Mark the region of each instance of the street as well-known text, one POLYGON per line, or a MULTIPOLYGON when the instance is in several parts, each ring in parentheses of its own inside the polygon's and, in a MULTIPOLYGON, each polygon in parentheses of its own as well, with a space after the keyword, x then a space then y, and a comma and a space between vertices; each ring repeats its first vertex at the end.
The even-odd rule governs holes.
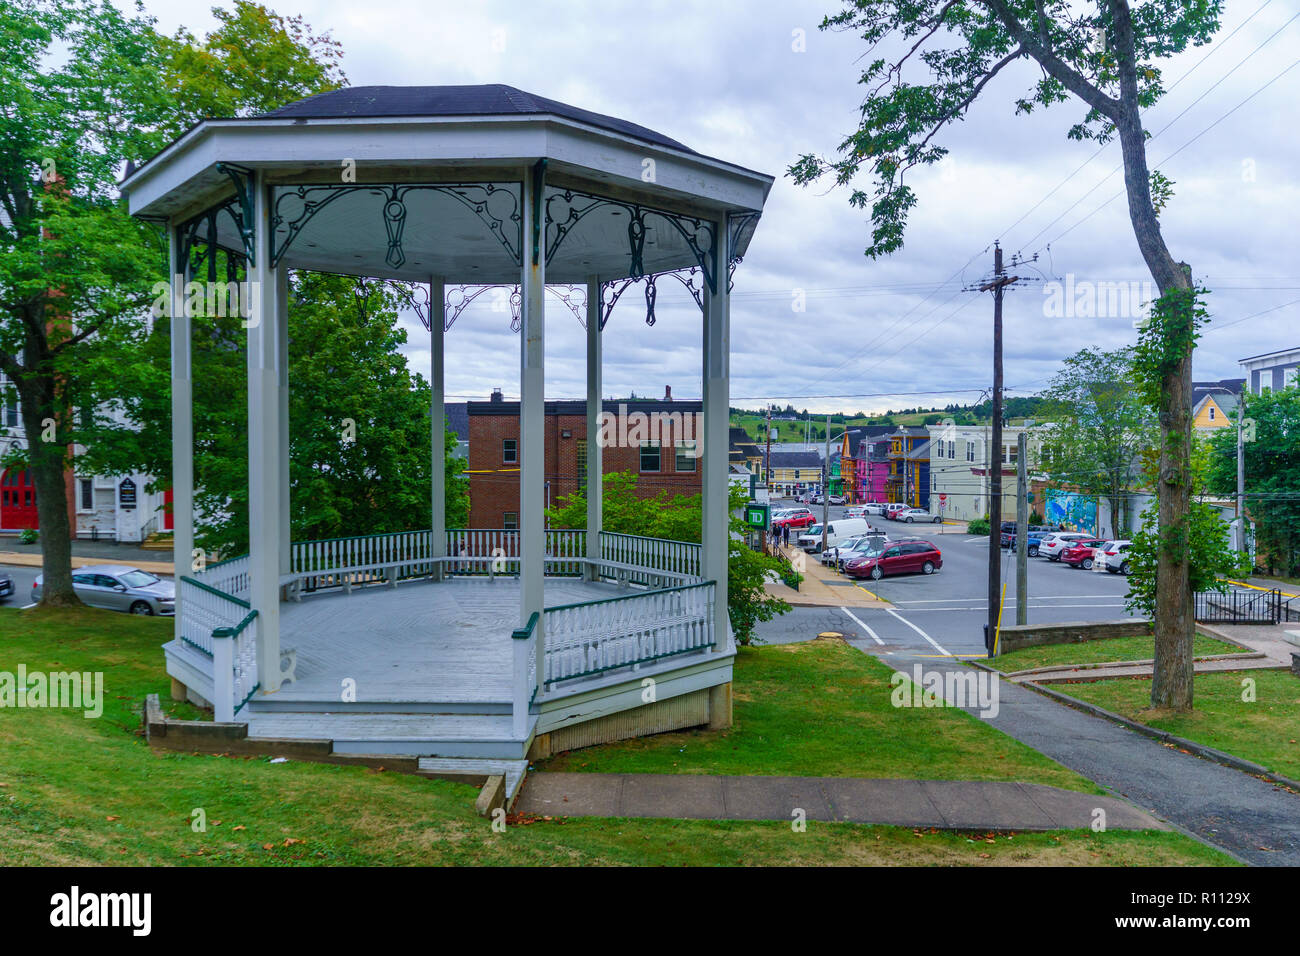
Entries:
MULTIPOLYGON (((797 608, 756 628, 756 637, 767 643, 787 643, 806 640, 826 631, 836 632, 868 652, 963 657, 984 656, 983 627, 987 619, 987 570, 988 538, 967 535, 959 525, 902 524, 872 515, 867 522, 894 540, 913 537, 933 542, 941 552, 944 566, 932 576, 913 574, 887 577, 878 581, 844 579, 846 587, 858 586, 891 603, 890 608, 797 608)), ((1102 571, 1084 571, 1032 556, 1028 562, 1028 623, 1116 620, 1133 616, 1126 609, 1127 581, 1123 576, 1102 571)), ((1002 579, 1007 589, 1001 618, 1005 627, 1016 623, 1015 552, 1002 551, 1002 579)), ((829 510, 832 523, 845 509, 834 505, 829 510)), ((810 506, 820 519, 821 506, 810 506)))

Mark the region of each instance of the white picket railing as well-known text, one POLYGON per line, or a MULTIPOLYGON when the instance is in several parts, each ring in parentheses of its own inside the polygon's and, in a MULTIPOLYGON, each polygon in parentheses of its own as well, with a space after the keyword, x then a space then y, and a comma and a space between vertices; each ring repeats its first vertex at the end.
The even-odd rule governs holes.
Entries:
POLYGON ((702 578, 702 546, 697 543, 647 537, 602 531, 600 535, 601 559, 615 563, 662 571, 694 578, 702 578))
POLYGON ((216 629, 236 626, 249 611, 249 604, 244 600, 196 578, 181 576, 178 580, 178 611, 181 621, 181 638, 210 657, 213 653, 212 634, 216 629))
POLYGON ((432 533, 426 530, 295 542, 291 547, 290 574, 302 580, 307 590, 351 583, 362 583, 392 569, 398 579, 429 575, 433 565, 432 533))
POLYGON ((716 643, 713 631, 715 582, 704 582, 623 597, 548 608, 543 612, 544 686, 560 681, 638 665, 667 657, 708 648, 716 643))
POLYGON ((178 580, 178 612, 181 622, 181 638, 212 660, 214 717, 219 721, 231 721, 236 711, 250 697, 257 685, 256 648, 255 632, 251 626, 256 616, 246 601, 192 577, 182 576, 178 580))
POLYGON ((206 566, 203 571, 195 572, 192 578, 227 595, 246 600, 251 593, 250 580, 250 556, 246 554, 206 566))
MULTIPOLYGON (((520 532, 516 529, 452 529, 447 531, 447 554, 449 558, 462 557, 461 561, 451 561, 447 564, 450 574, 516 573, 520 555, 520 532)), ((546 574, 574 576, 582 573, 582 560, 585 556, 586 531, 581 529, 549 529, 545 533, 546 574)))

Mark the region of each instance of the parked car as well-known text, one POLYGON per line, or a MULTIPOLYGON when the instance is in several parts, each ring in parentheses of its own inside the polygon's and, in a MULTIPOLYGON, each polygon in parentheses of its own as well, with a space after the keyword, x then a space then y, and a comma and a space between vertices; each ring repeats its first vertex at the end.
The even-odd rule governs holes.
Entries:
POLYGON ((788 525, 792 528, 805 528, 815 523, 818 519, 808 507, 792 508, 781 517, 773 520, 773 531, 788 525))
POLYGON ((1076 568, 1081 568, 1085 570, 1093 569, 1099 547, 1106 544, 1105 540, 1094 538, 1085 538, 1074 542, 1063 551, 1060 556, 1061 562, 1076 568))
POLYGON ((845 496, 841 494, 831 494, 828 499, 828 505, 844 505, 847 500, 845 496))
POLYGON ((883 548, 890 540, 888 536, 882 533, 872 532, 843 541, 837 546, 828 548, 822 552, 821 559, 822 563, 833 566, 838 570, 842 570, 844 564, 870 550, 883 548))
POLYGON ((848 518, 865 518, 867 514, 866 506, 862 505, 850 505, 845 509, 844 516, 848 518))
MULTIPOLYGON (((827 522, 825 529, 825 544, 827 548, 837 546, 842 542, 860 535, 870 533, 872 529, 865 519, 855 518, 842 518, 827 522)), ((818 523, 797 537, 798 546, 809 552, 819 551, 822 547, 823 541, 822 526, 818 523)))
POLYGON ((7 572, 0 571, 0 602, 4 602, 14 595, 15 591, 15 586, 11 576, 7 572))
POLYGON ((1040 544, 1039 554, 1048 558, 1049 561, 1058 561, 1063 550, 1074 542, 1090 538, 1087 534, 1079 532, 1055 532, 1046 536, 1040 544))
POLYGON ((942 516, 938 515, 934 515, 920 508, 910 508, 896 514, 894 520, 906 523, 914 523, 919 522, 940 524, 943 520, 942 516))
MULTIPOLYGON (((104 564, 83 567, 74 570, 72 577, 74 593, 88 606, 145 615, 175 615, 175 588, 173 582, 132 566, 104 564)), ((33 583, 31 595, 33 603, 41 599, 43 576, 38 575, 33 583)))
MULTIPOLYGON (((1031 530, 1026 533, 1027 543, 1027 552, 1028 556, 1034 557, 1039 555, 1042 543, 1051 532, 1046 530, 1031 530)), ((1009 535, 1002 535, 1002 545, 1013 550, 1017 547, 1017 533, 1013 532, 1009 535)))
POLYGON ((884 516, 887 505, 883 503, 875 502, 868 502, 862 506, 866 515, 884 516))
POLYGON ((933 543, 921 540, 905 540, 890 543, 878 554, 867 554, 847 562, 844 568, 845 573, 851 577, 877 580, 886 575, 917 572, 928 575, 943 567, 941 552, 933 543))
POLYGON ((1132 541, 1126 540, 1107 541, 1101 550, 1101 554, 1104 558, 1105 567, 1108 572, 1128 575, 1130 571, 1130 563, 1128 552, 1132 545, 1132 541))
POLYGON ((908 510, 912 507, 904 503, 895 503, 885 504, 883 514, 888 520, 894 520, 901 511, 908 510))

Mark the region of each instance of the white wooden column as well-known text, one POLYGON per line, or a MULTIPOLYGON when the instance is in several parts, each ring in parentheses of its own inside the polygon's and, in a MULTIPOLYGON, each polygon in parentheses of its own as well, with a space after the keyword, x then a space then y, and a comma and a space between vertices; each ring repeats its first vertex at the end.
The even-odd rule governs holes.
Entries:
MULTIPOLYGON (((591 276, 587 283, 586 334, 586 382, 587 386, 586 457, 586 557, 594 561, 601 557, 600 535, 602 526, 603 452, 601 440, 602 386, 602 369, 603 353, 600 323, 602 311, 601 283, 598 276, 591 276)), ((594 565, 588 565, 588 576, 595 581, 599 575, 599 569, 594 565)))
POLYGON ((287 314, 288 304, 288 269, 276 269, 275 282, 275 303, 278 367, 278 405, 280 440, 278 461, 279 471, 277 478, 279 494, 280 537, 279 544, 279 572, 287 575, 291 569, 292 534, 291 530, 290 487, 289 399, 287 314))
MULTIPOLYGON (((521 283, 522 301, 521 329, 520 414, 520 470, 519 495, 521 626, 526 625, 531 615, 544 607, 545 506, 544 471, 544 322, 545 264, 543 232, 540 244, 534 241, 535 181, 531 168, 524 177, 523 257, 521 283)), ((544 636, 539 618, 536 634, 537 685, 544 681, 544 636)))
MULTIPOLYGON (((192 366, 191 354, 192 326, 190 317, 185 314, 184 299, 185 266, 181 259, 181 246, 179 230, 169 225, 169 270, 171 286, 170 315, 171 357, 172 465, 174 570, 177 577, 192 574, 193 524, 193 449, 192 366)), ((183 590, 177 585, 174 634, 178 640, 182 635, 183 590)))
POLYGON ((281 433, 280 397, 281 367, 286 360, 281 351, 280 325, 285 317, 277 313, 278 270, 271 267, 270 187, 266 185, 260 173, 253 174, 255 241, 252 314, 248 318, 248 369, 250 605, 258 613, 255 621, 258 677, 262 693, 275 692, 280 684, 279 597, 280 539, 282 535, 280 466, 284 437, 281 433))
POLYGON ((728 516, 729 348, 729 317, 728 266, 726 251, 727 233, 725 220, 715 224, 717 239, 716 291, 710 292, 706 283, 704 294, 703 351, 703 446, 702 557, 704 578, 715 581, 714 638, 719 649, 728 647, 727 576, 729 544, 728 516))
MULTIPOLYGON (((445 469, 446 465, 445 375, 444 341, 445 337, 445 280, 435 275, 430 281, 430 299, 429 310, 431 358, 430 376, 431 390, 431 555, 441 557, 446 555, 446 500, 445 469)), ((433 578, 441 580, 443 565, 438 563, 433 566, 433 578)))

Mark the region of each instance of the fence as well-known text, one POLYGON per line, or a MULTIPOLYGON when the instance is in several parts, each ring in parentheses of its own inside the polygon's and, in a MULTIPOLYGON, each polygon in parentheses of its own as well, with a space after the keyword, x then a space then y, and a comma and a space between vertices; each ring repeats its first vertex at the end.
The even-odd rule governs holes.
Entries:
POLYGON ((1202 623, 1251 624, 1276 624, 1282 621, 1284 612, 1281 592, 1276 589, 1267 591, 1238 589, 1233 589, 1223 593, 1213 591, 1195 592, 1195 620, 1202 623))

